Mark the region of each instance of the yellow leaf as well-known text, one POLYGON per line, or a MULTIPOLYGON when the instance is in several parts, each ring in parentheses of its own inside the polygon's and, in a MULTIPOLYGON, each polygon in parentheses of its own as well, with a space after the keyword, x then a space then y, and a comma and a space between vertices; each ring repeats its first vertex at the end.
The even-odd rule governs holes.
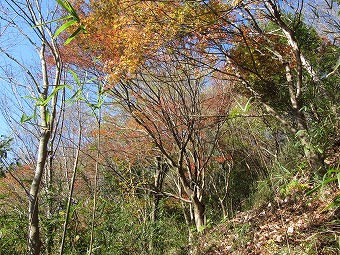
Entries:
POLYGON ((79 234, 78 236, 77 234, 74 238, 74 242, 77 242, 80 238, 79 234))
POLYGON ((232 4, 232 6, 236 6, 240 4, 243 0, 234 0, 232 4))

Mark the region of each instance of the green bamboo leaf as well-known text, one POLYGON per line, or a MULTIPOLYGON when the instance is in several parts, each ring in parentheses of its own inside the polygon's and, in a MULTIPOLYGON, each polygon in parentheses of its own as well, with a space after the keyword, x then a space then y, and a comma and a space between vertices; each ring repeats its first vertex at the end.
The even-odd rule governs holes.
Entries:
POLYGON ((73 16, 71 15, 67 15, 69 16, 66 16, 56 19, 42 23, 35 26, 32 26, 32 28, 34 28, 41 27, 41 26, 53 23, 58 22, 69 19, 73 18, 73 16))
POLYGON ((80 19, 77 13, 73 7, 69 2, 67 2, 69 6, 69 10, 70 10, 69 12, 79 23, 80 19))
POLYGON ((99 98, 97 103, 95 104, 91 103, 87 103, 87 105, 94 109, 99 109, 105 101, 106 100, 102 97, 100 98, 99 98))
POLYGON ((252 98, 250 98, 247 102, 244 108, 244 111, 247 112, 249 111, 252 105, 251 106, 251 102, 252 98))
POLYGON ((39 99, 35 97, 29 96, 25 96, 22 98, 30 99, 36 101, 40 100, 39 99))
POLYGON ((56 0, 57 3, 63 7, 66 11, 70 13, 71 9, 70 8, 70 3, 68 1, 56 0))
POLYGON ((233 109, 229 112, 228 118, 231 119, 235 118, 236 116, 240 114, 239 110, 235 108, 233 109))
POLYGON ((45 119, 48 124, 50 122, 50 118, 51 116, 49 111, 47 110, 46 109, 45 115, 45 119))
POLYGON ((338 169, 331 169, 327 171, 327 174, 338 173, 340 173, 340 170, 338 169))
POLYGON ((75 211, 80 208, 83 203, 83 199, 81 199, 81 200, 76 203, 76 204, 71 206, 70 209, 70 218, 72 218, 75 211))
POLYGON ((73 7, 70 3, 71 2, 61 0, 57 0, 55 1, 67 11, 70 15, 69 15, 58 20, 55 21, 58 21, 67 19, 71 19, 60 27, 58 28, 53 37, 54 38, 55 38, 62 32, 76 23, 79 23, 79 26, 65 42, 64 45, 66 45, 70 43, 75 37, 77 35, 82 31, 85 35, 87 32, 85 28, 82 24, 81 25, 80 18, 77 13, 73 7))
POLYGON ((58 28, 53 37, 54 38, 55 38, 62 32, 74 24, 78 22, 77 20, 71 20, 65 23, 60 27, 58 28))
POLYGON ((3 198, 9 197, 9 195, 1 194, 0 195, 0 199, 5 199, 3 198))
POLYGON ((40 106, 44 105, 44 100, 42 98, 38 98, 30 96, 24 96, 23 98, 31 99, 32 100, 36 101, 36 106, 40 106))
POLYGON ((251 102, 252 98, 253 97, 249 98, 245 106, 244 107, 239 103, 236 101, 236 102, 241 109, 243 113, 244 112, 245 113, 249 111, 251 107, 251 102))
POLYGON ((65 1, 60 0, 56 0, 58 4, 62 6, 68 13, 72 15, 73 18, 79 22, 80 20, 80 19, 75 10, 71 4, 71 3, 65 0, 65 1))
POLYGON ((311 190, 307 192, 306 191, 306 195, 309 195, 315 192, 324 186, 331 182, 338 180, 338 177, 331 177, 333 178, 324 179, 322 183, 311 190))
POLYGON ((79 96, 81 94, 82 90, 82 88, 81 88, 77 90, 70 98, 66 100, 66 104, 67 103, 71 102, 70 105, 74 105, 72 104, 76 101, 75 99, 79 100, 83 100, 83 98, 79 96))
POLYGON ((66 45, 70 43, 75 37, 78 33, 82 31, 82 27, 80 27, 75 31, 74 31, 70 37, 65 41, 64 45, 66 45))
POLYGON ((21 117, 20 122, 22 124, 34 118, 34 116, 28 116, 24 113, 21 117))
POLYGON ((67 88, 72 89, 72 87, 68 85, 64 84, 64 85, 57 86, 47 98, 41 102, 40 106, 46 106, 51 99, 56 95, 56 93, 62 89, 67 88))
POLYGON ((80 86, 80 82, 78 76, 73 70, 69 70, 69 73, 71 73, 78 86, 80 86))

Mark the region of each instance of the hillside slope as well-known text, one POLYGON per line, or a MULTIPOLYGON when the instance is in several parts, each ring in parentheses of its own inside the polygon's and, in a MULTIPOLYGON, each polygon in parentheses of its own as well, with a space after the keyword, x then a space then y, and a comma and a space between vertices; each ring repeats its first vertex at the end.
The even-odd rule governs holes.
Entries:
POLYGON ((329 254, 340 255, 340 208, 337 206, 331 206, 340 196, 340 192, 335 186, 334 189, 322 190, 318 195, 314 195, 307 196, 298 191, 293 195, 282 200, 278 198, 271 203, 267 203, 259 208, 237 214, 235 218, 207 231, 205 235, 201 237, 200 245, 199 249, 201 254, 210 255, 235 254, 259 254, 263 255, 270 254, 329 254))

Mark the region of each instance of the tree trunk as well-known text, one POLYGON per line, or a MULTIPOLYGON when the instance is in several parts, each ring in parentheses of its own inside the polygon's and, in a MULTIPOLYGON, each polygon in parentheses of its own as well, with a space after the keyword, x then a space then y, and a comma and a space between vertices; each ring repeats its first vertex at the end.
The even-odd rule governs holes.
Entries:
POLYGON ((198 232, 202 232, 205 224, 205 205, 198 199, 196 195, 195 195, 191 198, 193 205, 194 213, 194 217, 196 228, 198 232))
MULTIPOLYGON (((98 131, 97 136, 97 149, 95 166, 94 185, 93 205, 92 210, 92 218, 90 236, 90 241, 88 255, 92 255, 93 250, 93 246, 95 239, 94 233, 95 229, 95 222, 96 216, 97 202, 98 182, 99 166, 100 156, 101 150, 100 152, 101 146, 101 122, 102 114, 100 106, 98 109, 98 115, 95 115, 97 122, 97 127, 98 131)), ((97 110, 94 108, 92 112, 96 114, 95 110, 97 110)), ((99 96, 100 87, 98 87, 98 94, 99 96)), ((100 99, 98 96, 98 103, 100 99)))
POLYGON ((82 132, 82 122, 80 113, 80 109, 77 109, 78 111, 79 126, 78 137, 78 143, 77 145, 75 158, 72 172, 72 176, 70 186, 66 211, 65 221, 64 221, 62 237, 59 253, 59 255, 62 255, 64 251, 65 242, 66 238, 67 227, 69 220, 70 215, 70 211, 72 200, 74 188, 79 159, 80 152, 81 148, 82 132))
POLYGON ((38 196, 39 188, 44 169, 47 156, 47 145, 50 135, 50 131, 46 130, 42 132, 39 144, 38 154, 38 158, 34 178, 30 189, 29 198, 29 211, 28 216, 29 220, 28 233, 28 247, 30 255, 39 255, 40 253, 41 243, 39 229, 39 217, 38 196))
POLYGON ((198 187, 191 187, 189 182, 186 177, 182 168, 178 168, 179 177, 182 185, 186 194, 187 194, 190 199, 192 206, 193 206, 194 216, 195 225, 198 232, 201 232, 203 229, 204 224, 205 226, 205 206, 202 200, 203 195, 199 194, 198 187))
POLYGON ((154 242, 155 230, 156 224, 158 219, 159 205, 160 198, 158 193, 162 191, 163 182, 165 173, 166 167, 162 162, 161 157, 156 157, 156 168, 154 178, 154 186, 155 192, 152 203, 152 210, 150 219, 152 226, 151 235, 149 243, 149 252, 150 254, 154 254, 154 249, 155 247, 154 242))
POLYGON ((38 198, 35 199, 29 202, 29 211, 30 209, 29 216, 29 231, 28 242, 29 254, 32 255, 39 255, 40 253, 41 244, 40 237, 39 227, 38 210, 38 198))
MULTIPOLYGON (((308 133, 308 127, 306 118, 305 114, 301 110, 303 106, 301 97, 302 85, 302 61, 297 61, 299 77, 301 77, 296 83, 294 82, 291 70, 288 63, 284 63, 286 73, 286 77, 288 84, 290 96, 291 106, 292 104, 294 118, 296 122, 297 127, 297 131, 296 135, 300 142, 304 150, 304 154, 309 163, 312 168, 317 169, 322 165, 320 158, 310 141, 308 133)), ((297 60, 300 56, 300 53, 297 49, 296 52, 297 60)))
MULTIPOLYGON (((47 166, 45 170, 45 192, 47 200, 47 203, 45 208, 46 212, 46 219, 49 223, 52 219, 53 198, 52 189, 52 182, 53 176, 52 178, 53 158, 52 153, 49 153, 51 154, 47 156, 47 166)), ((47 254, 51 254, 52 253, 52 249, 54 245, 53 242, 53 236, 54 228, 52 224, 48 224, 46 227, 46 236, 45 245, 47 254)), ((53 149, 49 147, 49 151, 53 151, 53 149)))
POLYGON ((322 157, 316 151, 310 141, 308 133, 307 124, 306 118, 304 114, 301 110, 303 105, 302 103, 303 83, 303 70, 306 70, 312 77, 314 82, 320 83, 320 81, 313 69, 311 65, 307 60, 302 53, 296 38, 296 31, 292 30, 285 22, 280 11, 277 7, 274 1, 267 1, 265 4, 272 16, 273 21, 281 28, 287 39, 288 43, 291 47, 293 51, 295 57, 296 63, 296 82, 293 78, 292 72, 288 63, 283 63, 285 67, 286 77, 288 83, 291 103, 294 113, 294 117, 296 121, 297 125, 297 135, 296 135, 304 149, 305 156, 308 161, 311 168, 315 169, 319 169, 322 165, 322 157))

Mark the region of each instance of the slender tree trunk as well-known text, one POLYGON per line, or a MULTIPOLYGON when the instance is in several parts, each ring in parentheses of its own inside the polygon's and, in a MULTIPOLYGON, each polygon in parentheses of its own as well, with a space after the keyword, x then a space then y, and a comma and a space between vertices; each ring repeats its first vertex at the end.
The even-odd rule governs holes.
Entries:
POLYGON ((97 191, 98 179, 99 163, 99 159, 100 153, 99 149, 100 141, 100 136, 99 134, 100 130, 98 130, 98 139, 97 143, 98 145, 98 149, 96 159, 95 169, 94 184, 94 193, 93 200, 92 217, 91 228, 90 239, 89 250, 88 254, 91 255, 93 251, 94 235, 95 221, 96 217, 97 201, 97 191))
MULTIPOLYGON (((296 135, 300 142, 304 150, 305 157, 306 157, 311 167, 318 168, 322 165, 321 158, 317 153, 313 147, 309 139, 307 122, 305 114, 301 110, 303 105, 301 97, 302 85, 302 62, 297 60, 299 78, 297 79, 296 84, 293 79, 292 72, 290 68, 288 63, 284 63, 285 67, 286 77, 288 84, 290 96, 291 106, 292 104, 294 118, 296 122, 297 127, 297 131, 296 135)), ((300 54, 297 49, 296 56, 299 60, 300 54)))
MULTIPOLYGON (((54 123, 56 112, 58 93, 56 93, 51 100, 50 107, 50 114, 48 110, 48 105, 40 105, 40 121, 41 131, 37 156, 37 161, 33 181, 32 180, 29 196, 29 202, 28 217, 29 221, 28 232, 28 249, 30 255, 39 255, 40 253, 41 243, 39 229, 39 211, 38 194, 48 155, 48 144, 50 140, 52 127, 54 127, 54 123)), ((48 70, 46 60, 46 45, 43 41, 39 54, 42 72, 42 88, 38 90, 41 92, 39 96, 42 101, 46 101, 49 94, 49 81, 48 70)), ((56 62, 57 66, 54 83, 57 87, 60 83, 61 66, 58 59, 56 62)), ((57 52, 56 48, 53 49, 57 52)))
POLYGON ((38 194, 40 185, 47 156, 47 146, 50 135, 50 131, 46 129, 42 132, 39 144, 38 154, 38 158, 34 177, 31 186, 29 194, 29 209, 28 213, 29 219, 28 242, 29 255, 39 255, 40 253, 41 244, 39 228, 39 211, 38 194))
MULTIPOLYGON (((187 203, 186 203, 181 200, 180 202, 181 204, 182 210, 186 225, 187 225, 188 233, 188 246, 190 251, 193 245, 193 235, 191 227, 191 222, 189 217, 187 213, 186 206, 187 203)), ((180 196, 182 196, 183 190, 182 192, 182 187, 179 180, 178 187, 180 196)))
MULTIPOLYGON (((52 176, 53 161, 52 152, 51 154, 47 156, 47 166, 45 172, 45 192, 47 200, 46 209, 46 218, 49 223, 52 219, 53 196, 52 191, 52 181, 53 177, 52 176)), ((47 228, 46 232, 46 248, 47 254, 51 254, 52 253, 53 241, 53 237, 52 239, 54 228, 52 224, 49 224, 45 227, 47 228)), ((54 149, 50 149, 51 152, 54 149)))
MULTIPOLYGON (((39 210, 38 195, 41 182, 45 166, 48 153, 48 143, 51 135, 51 131, 47 119, 47 110, 46 105, 40 105, 40 119, 41 131, 37 156, 37 162, 34 177, 31 185, 29 199, 29 212, 28 243, 29 255, 39 255, 40 251, 41 243, 39 229, 39 210)), ((45 59, 45 43, 42 44, 39 54, 41 64, 43 81, 43 87, 40 93, 40 100, 46 100, 48 93, 49 87, 47 71, 45 59)))
POLYGON ((77 169, 78 167, 79 156, 80 152, 82 135, 82 129, 81 118, 80 109, 78 109, 79 128, 78 137, 78 141, 76 154, 73 167, 73 170, 69 193, 67 206, 66 211, 66 215, 63 227, 63 231, 61 243, 59 253, 61 255, 63 254, 65 243, 67 228, 68 223, 70 215, 70 211, 75 182, 77 169))
MULTIPOLYGON (((97 134, 97 150, 95 167, 94 186, 93 206, 92 211, 92 217, 91 228, 90 239, 89 250, 88 255, 92 255, 93 250, 94 236, 95 220, 96 216, 97 196, 97 191, 99 166, 100 153, 101 145, 101 133, 100 135, 101 129, 101 109, 99 106, 98 112, 98 116, 96 116, 97 122, 98 133, 97 134)), ((99 96, 100 87, 98 87, 98 94, 99 96)), ((100 99, 101 98, 98 98, 98 103, 100 99)), ((95 109, 93 111, 95 114, 95 109)))
POLYGON ((158 193, 162 191, 162 189, 164 177, 165 166, 162 164, 161 157, 156 157, 156 167, 154 179, 154 186, 155 192, 152 203, 152 210, 150 219, 152 226, 151 235, 149 243, 149 252, 150 254, 154 254, 154 239, 156 226, 158 218, 159 204, 160 198, 158 193))
POLYGON ((31 200, 29 203, 29 223, 30 221, 29 228, 28 240, 29 254, 32 255, 39 255, 41 246, 40 236, 38 212, 38 198, 36 197, 37 198, 31 200))
POLYGON ((265 5, 269 11, 272 16, 273 21, 277 23, 280 27, 285 35, 287 39, 289 44, 293 50, 296 62, 296 81, 292 78, 292 74, 290 67, 288 63, 284 63, 285 67, 286 77, 288 83, 291 102, 292 108, 293 106, 294 115, 297 125, 297 136, 301 143, 304 149, 305 156, 309 162, 310 166, 314 169, 319 169, 322 165, 322 158, 316 151, 313 147, 308 134, 307 123, 306 117, 302 111, 303 74, 303 70, 306 70, 311 76, 316 83, 320 83, 320 80, 317 76, 312 67, 302 53, 296 38, 296 32, 287 25, 282 17, 282 14, 275 4, 275 1, 266 1, 265 5))
POLYGON ((148 251, 149 249, 149 254, 154 254, 155 245, 154 244, 155 231, 156 227, 157 217, 157 213, 159 201, 157 198, 154 198, 152 204, 152 210, 150 218, 151 228, 151 233, 150 237, 148 251))
MULTIPOLYGON (((205 218, 205 206, 199 199, 197 195, 198 194, 192 194, 194 195, 190 196, 192 203, 194 218, 196 229, 199 234, 203 232, 204 231, 204 227, 206 223, 205 218)), ((195 243, 190 242, 189 245, 190 249, 189 250, 189 254, 195 255, 198 254, 197 245, 196 247, 195 243)), ((191 230, 188 231, 190 231, 189 235, 191 236, 192 239, 192 235, 191 230)))
MULTIPOLYGON (((44 19, 51 16, 53 11, 48 9, 47 6, 42 7, 42 1, 32 1, 28 0, 20 2, 13 0, 7 0, 4 8, 14 15, 14 19, 10 18, 8 20, 12 28, 17 28, 22 37, 15 38, 19 40, 26 39, 26 43, 36 50, 39 56, 41 71, 38 75, 36 68, 30 69, 25 63, 17 59, 12 55, 2 49, 0 49, 6 56, 17 64, 27 75, 23 81, 27 83, 24 87, 29 84, 34 85, 29 90, 30 95, 34 94, 34 98, 39 99, 35 102, 35 107, 39 109, 38 123, 36 123, 40 128, 40 137, 38 141, 38 147, 34 175, 28 196, 28 229, 27 246, 28 254, 33 255, 39 255, 42 244, 39 231, 39 191, 48 155, 48 150, 55 119, 58 96, 57 90, 54 95, 48 94, 51 86, 56 89, 60 84, 60 77, 62 70, 62 64, 60 58, 58 49, 55 43, 54 37, 49 25, 48 26, 44 19), (31 35, 26 33, 25 26, 33 28, 31 35), (55 76, 54 82, 50 85, 49 78, 53 72, 55 76), (46 64, 47 54, 47 50, 50 62, 46 64)), ((3 14, 7 13, 4 10, 3 14)))

